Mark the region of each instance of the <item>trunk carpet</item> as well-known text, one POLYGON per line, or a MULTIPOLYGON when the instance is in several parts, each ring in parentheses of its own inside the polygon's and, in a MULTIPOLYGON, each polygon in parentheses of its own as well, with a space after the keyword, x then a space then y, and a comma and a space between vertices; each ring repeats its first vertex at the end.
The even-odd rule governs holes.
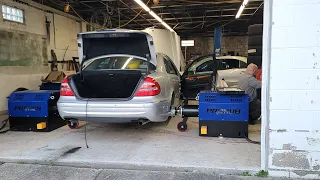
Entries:
POLYGON ((76 74, 71 77, 74 83, 80 97, 85 98, 120 98, 122 99, 131 97, 132 94, 135 93, 136 86, 138 85, 142 75, 140 71, 132 70, 96 70, 92 71, 88 70, 89 71, 83 71, 83 78, 81 78, 80 74, 76 74))

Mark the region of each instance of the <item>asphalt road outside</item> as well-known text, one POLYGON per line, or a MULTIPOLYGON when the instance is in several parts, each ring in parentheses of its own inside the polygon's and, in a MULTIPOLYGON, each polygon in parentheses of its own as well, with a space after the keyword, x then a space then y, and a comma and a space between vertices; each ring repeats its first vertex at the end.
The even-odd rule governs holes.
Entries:
POLYGON ((251 177, 239 176, 201 173, 197 172, 178 172, 156 171, 129 170, 119 169, 103 169, 81 168, 69 167, 63 166, 47 165, 29 164, 25 164, 5 163, 0 166, 0 180, 44 180, 42 179, 50 180, 116 180, 182 180, 261 180, 290 180, 286 178, 272 178, 270 177, 264 178, 252 176, 251 177))

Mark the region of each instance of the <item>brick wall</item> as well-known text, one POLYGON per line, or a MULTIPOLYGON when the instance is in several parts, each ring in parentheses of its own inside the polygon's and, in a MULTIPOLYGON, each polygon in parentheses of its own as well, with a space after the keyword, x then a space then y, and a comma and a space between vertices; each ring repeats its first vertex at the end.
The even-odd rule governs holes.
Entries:
POLYGON ((248 37, 246 36, 227 36, 222 38, 221 46, 222 50, 222 54, 230 54, 230 52, 234 52, 234 55, 237 55, 237 53, 241 56, 247 56, 248 44, 248 37))
MULTIPOLYGON (((240 56, 247 56, 247 52, 248 48, 247 43, 248 45, 248 37, 246 36, 226 36, 222 38, 221 46, 222 50, 222 54, 230 54, 230 52, 234 52, 235 56, 238 52, 240 56)), ((193 47, 187 47, 187 58, 185 59, 189 60, 190 59, 192 55, 198 55, 196 54, 203 55, 212 54, 213 52, 214 42, 214 38, 212 37, 190 37, 188 38, 182 38, 185 40, 194 40, 195 42, 195 46, 193 47)), ((182 48, 183 53, 185 49, 184 47, 183 47, 182 48)))
MULTIPOLYGON (((211 37, 191 37, 187 38, 182 38, 182 40, 194 40, 195 46, 193 47, 187 47, 187 55, 185 59, 188 60, 194 55, 201 55, 199 56, 210 54, 214 53, 213 52, 213 43, 214 45, 213 38, 211 37)), ((182 49, 183 54, 185 57, 185 47, 181 47, 182 49)))
POLYGON ((270 78, 270 109, 269 156, 269 170, 282 170, 280 174, 292 177, 315 178, 320 179, 320 92, 320 25, 320 0, 274 0, 272 7, 272 19, 271 55, 270 78))

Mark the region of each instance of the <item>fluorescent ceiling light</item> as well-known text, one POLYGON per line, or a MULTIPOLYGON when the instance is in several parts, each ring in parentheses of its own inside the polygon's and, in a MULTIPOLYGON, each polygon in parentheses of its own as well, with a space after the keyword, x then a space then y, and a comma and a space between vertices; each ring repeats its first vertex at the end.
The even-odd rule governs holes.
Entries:
POLYGON ((248 4, 249 0, 243 0, 243 2, 240 7, 235 17, 237 20, 239 18, 243 11, 246 5, 248 4))
POLYGON ((142 7, 142 8, 148 12, 151 11, 149 7, 140 0, 136 0, 134 1, 142 7))
POLYGON ((162 25, 172 32, 174 32, 174 31, 169 25, 164 22, 162 22, 162 25))
POLYGON ((244 7, 245 6, 241 5, 239 11, 237 13, 235 18, 237 18, 235 19, 239 18, 242 13, 244 9, 244 7))
POLYGON ((145 11, 150 12, 148 13, 152 16, 166 28, 172 32, 174 32, 174 30, 167 24, 156 14, 145 4, 140 0, 133 0, 142 7, 145 11))
POLYGON ((161 23, 164 21, 157 15, 152 11, 149 12, 150 14, 151 15, 157 20, 161 23))

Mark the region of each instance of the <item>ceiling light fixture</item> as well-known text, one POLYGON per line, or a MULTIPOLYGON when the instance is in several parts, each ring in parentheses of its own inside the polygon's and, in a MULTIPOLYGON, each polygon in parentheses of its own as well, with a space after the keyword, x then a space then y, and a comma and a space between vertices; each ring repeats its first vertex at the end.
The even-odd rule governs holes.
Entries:
POLYGON ((145 4, 140 0, 133 0, 138 4, 146 11, 158 21, 166 28, 172 32, 176 32, 167 24, 156 14, 145 4))
POLYGON ((240 17, 246 5, 248 4, 249 0, 243 0, 243 2, 240 7, 235 17, 237 19, 240 17))

